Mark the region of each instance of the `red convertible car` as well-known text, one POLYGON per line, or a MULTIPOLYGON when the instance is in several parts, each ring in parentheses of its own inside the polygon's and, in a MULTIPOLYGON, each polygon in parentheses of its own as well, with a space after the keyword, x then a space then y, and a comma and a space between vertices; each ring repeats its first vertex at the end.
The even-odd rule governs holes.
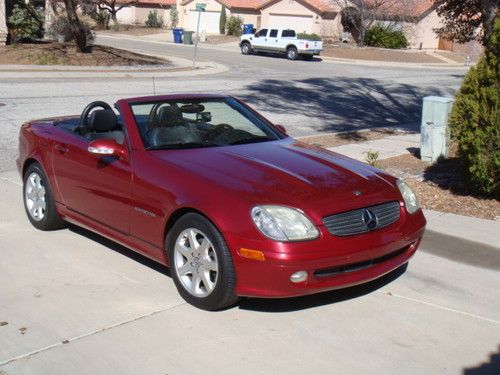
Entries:
POLYGON ((415 195, 405 182, 368 165, 329 151, 302 143, 288 136, 282 126, 274 125, 235 97, 216 95, 171 95, 118 100, 114 109, 104 102, 94 102, 88 105, 80 116, 37 120, 24 124, 20 130, 18 167, 23 179, 23 196, 27 216, 35 227, 42 230, 57 229, 70 222, 101 234, 169 267, 177 289, 185 300, 201 309, 216 310, 234 304, 239 296, 286 297, 305 295, 363 283, 379 277, 405 264, 416 251, 423 235, 426 222, 415 195))

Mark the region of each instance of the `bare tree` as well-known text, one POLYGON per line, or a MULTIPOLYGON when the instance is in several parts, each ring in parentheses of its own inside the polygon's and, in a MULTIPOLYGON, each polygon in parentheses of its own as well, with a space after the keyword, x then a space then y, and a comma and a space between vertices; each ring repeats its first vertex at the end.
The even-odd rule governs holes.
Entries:
POLYGON ((128 7, 136 4, 138 0, 132 0, 118 3, 117 0, 83 0, 84 2, 88 2, 96 5, 99 10, 109 12, 111 20, 112 20, 114 25, 118 27, 117 12, 126 7, 128 7))
POLYGON ((499 11, 499 0, 435 0, 438 14, 443 20, 443 27, 434 30, 438 36, 440 36, 463 43, 471 41, 475 39, 481 41, 483 45, 487 44, 492 31, 495 16, 499 11))
POLYGON ((375 22, 380 20, 403 21, 405 17, 404 8, 413 0, 331 0, 329 1, 341 8, 342 24, 345 30, 351 33, 359 45, 363 46, 366 32, 375 22))

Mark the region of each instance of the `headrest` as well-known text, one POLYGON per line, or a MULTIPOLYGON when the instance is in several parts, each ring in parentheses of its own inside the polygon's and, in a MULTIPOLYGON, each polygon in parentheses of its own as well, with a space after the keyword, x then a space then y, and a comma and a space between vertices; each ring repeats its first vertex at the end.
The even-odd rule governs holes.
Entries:
POLYGON ((181 110, 178 106, 164 106, 160 108, 158 115, 158 127, 166 127, 183 126, 184 122, 181 110))
POLYGON ((115 114, 113 110, 96 110, 91 113, 89 119, 89 127, 91 131, 102 132, 111 131, 117 127, 117 119, 115 114))

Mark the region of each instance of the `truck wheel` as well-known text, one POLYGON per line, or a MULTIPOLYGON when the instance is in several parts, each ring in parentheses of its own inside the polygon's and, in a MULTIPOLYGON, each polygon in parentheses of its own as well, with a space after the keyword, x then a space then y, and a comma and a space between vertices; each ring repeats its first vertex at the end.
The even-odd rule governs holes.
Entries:
POLYGON ((250 43, 246 42, 245 42, 241 44, 241 51, 243 55, 249 55, 251 52, 252 51, 250 43))
POLYGON ((292 60, 296 60, 298 56, 298 52, 296 48, 294 47, 288 47, 287 51, 286 52, 287 59, 292 60))

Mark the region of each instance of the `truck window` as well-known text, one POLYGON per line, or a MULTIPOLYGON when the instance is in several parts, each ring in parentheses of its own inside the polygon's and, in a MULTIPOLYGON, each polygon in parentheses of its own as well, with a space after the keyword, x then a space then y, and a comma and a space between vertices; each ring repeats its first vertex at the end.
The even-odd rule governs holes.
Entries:
POLYGON ((262 29, 257 33, 257 37, 265 37, 267 34, 268 29, 262 29))
POLYGON ((275 39, 278 35, 278 30, 276 29, 271 29, 269 37, 274 37, 275 39))
POLYGON ((296 35, 295 31, 290 29, 286 29, 288 30, 283 30, 282 33, 282 37, 295 37, 296 35))

